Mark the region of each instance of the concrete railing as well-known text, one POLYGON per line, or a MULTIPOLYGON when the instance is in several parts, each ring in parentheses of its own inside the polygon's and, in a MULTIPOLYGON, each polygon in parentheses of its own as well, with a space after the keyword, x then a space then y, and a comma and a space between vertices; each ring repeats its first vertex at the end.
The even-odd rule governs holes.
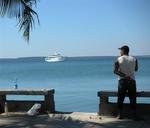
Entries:
POLYGON ((35 103, 40 103, 41 105, 41 111, 44 112, 48 111, 51 112, 55 112, 55 107, 54 96, 55 90, 53 89, 47 90, 43 89, 45 90, 21 90, 15 89, 17 90, 0 90, 0 111, 3 112, 4 112, 4 108, 6 107, 6 103, 7 103, 7 107, 8 111, 12 112, 13 111, 26 111, 30 109, 35 103), (23 100, 25 99, 19 100, 7 100, 7 98, 5 98, 9 95, 32 95, 30 96, 39 95, 44 96, 44 100, 23 100))
MULTIPOLYGON (((99 114, 101 115, 112 116, 116 116, 118 112, 118 110, 117 103, 112 102, 108 99, 111 97, 115 97, 117 98, 118 93, 114 91, 100 91, 98 92, 99 102, 99 114)), ((143 92, 137 92, 137 98, 142 97, 149 98, 147 99, 148 103, 137 103, 137 114, 142 116, 143 115, 150 115, 150 92, 146 92, 142 91, 143 92)), ((129 103, 125 103, 124 106, 124 115, 129 116, 130 114, 130 107, 129 103)), ((128 96, 127 94, 126 96, 128 96)))

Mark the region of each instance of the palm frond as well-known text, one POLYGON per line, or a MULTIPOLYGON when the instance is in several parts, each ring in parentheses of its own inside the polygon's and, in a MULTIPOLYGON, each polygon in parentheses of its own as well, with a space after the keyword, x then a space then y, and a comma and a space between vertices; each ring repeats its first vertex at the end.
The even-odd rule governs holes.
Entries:
POLYGON ((39 20, 38 15, 32 8, 33 5, 36 5, 37 0, 0 0, 0 16, 5 17, 3 16, 7 16, 11 18, 14 17, 16 17, 18 21, 19 29, 19 30, 23 31, 23 36, 27 42, 28 40, 29 42, 30 31, 30 29, 31 31, 34 25, 34 18, 36 17, 38 21, 39 24, 39 20))

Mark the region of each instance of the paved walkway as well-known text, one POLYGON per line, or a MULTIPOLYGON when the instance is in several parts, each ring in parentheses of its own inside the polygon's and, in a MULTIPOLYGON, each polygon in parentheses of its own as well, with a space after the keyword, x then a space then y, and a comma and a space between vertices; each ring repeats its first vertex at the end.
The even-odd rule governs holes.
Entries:
POLYGON ((150 119, 146 120, 137 121, 129 120, 130 119, 119 120, 115 118, 103 117, 98 116, 95 114, 74 113, 73 113, 69 114, 50 114, 40 115, 32 117, 28 116, 24 114, 13 114, 7 115, 1 114, 0 117, 0 128, 150 128, 150 119))

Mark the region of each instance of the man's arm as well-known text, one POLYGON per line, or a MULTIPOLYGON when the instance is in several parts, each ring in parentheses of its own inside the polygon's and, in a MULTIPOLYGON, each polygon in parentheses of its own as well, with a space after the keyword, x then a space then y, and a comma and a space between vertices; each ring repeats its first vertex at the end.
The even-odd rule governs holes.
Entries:
POLYGON ((136 60, 135 70, 137 73, 138 69, 138 62, 136 58, 136 60))
POLYGON ((117 60, 114 64, 114 68, 113 72, 117 75, 121 76, 122 77, 126 77, 126 74, 125 74, 120 71, 119 70, 119 64, 117 60))

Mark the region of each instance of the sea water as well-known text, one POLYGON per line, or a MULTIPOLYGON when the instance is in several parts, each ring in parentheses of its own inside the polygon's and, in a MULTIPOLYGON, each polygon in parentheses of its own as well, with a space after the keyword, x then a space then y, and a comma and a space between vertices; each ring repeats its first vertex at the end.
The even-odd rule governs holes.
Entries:
MULTIPOLYGON (((85 112, 97 112, 98 110, 99 99, 97 96, 97 92, 101 90, 112 90, 117 91, 117 76, 113 74, 113 64, 117 57, 76 57, 70 58, 72 57, 66 57, 66 60, 62 62, 56 62, 50 63, 44 61, 44 57, 29 57, 31 58, 7 59, 0 59, 0 89, 13 89, 14 85, 17 84, 19 89, 51 89, 51 88, 55 89, 55 97, 56 109, 57 111, 70 112, 74 111, 85 112), (17 78, 17 83, 15 82, 17 78)), ((136 74, 137 86, 137 91, 150 91, 150 57, 137 57, 139 62, 139 70, 136 74)), ((31 96, 8 96, 7 99, 38 99, 42 100, 44 98, 40 96, 39 97, 31 96)), ((138 102, 150 102, 149 99, 139 99, 138 102)), ((116 99, 112 99, 112 101, 116 102, 116 99)))

